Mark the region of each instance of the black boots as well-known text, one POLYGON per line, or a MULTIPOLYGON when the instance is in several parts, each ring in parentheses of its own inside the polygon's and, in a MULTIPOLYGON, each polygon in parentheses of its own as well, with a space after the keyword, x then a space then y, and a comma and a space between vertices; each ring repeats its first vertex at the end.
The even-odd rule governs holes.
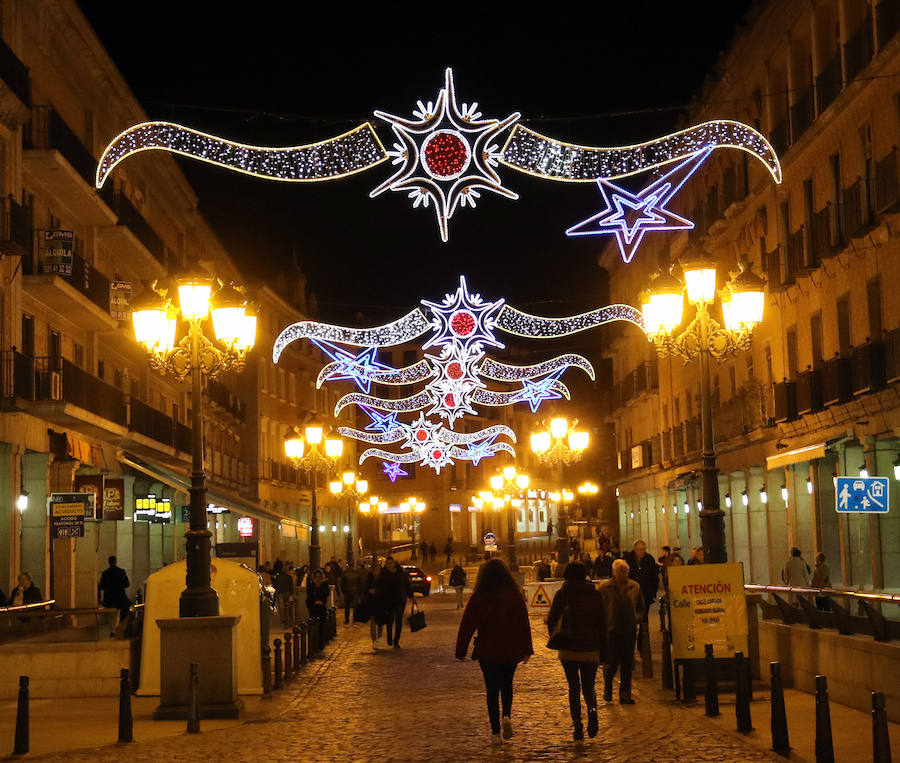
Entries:
POLYGON ((599 728, 597 711, 595 707, 594 709, 588 709, 588 737, 593 738, 597 735, 599 728))

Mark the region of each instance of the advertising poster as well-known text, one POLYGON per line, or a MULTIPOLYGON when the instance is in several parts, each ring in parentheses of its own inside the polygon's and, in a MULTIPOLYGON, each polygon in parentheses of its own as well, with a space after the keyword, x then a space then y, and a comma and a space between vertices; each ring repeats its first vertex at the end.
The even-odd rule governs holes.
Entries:
POLYGON ((73 265, 74 233, 70 230, 46 229, 41 232, 39 251, 39 259, 41 274, 72 275, 73 265))
POLYGON ((93 513, 85 516, 87 520, 103 520, 103 499, 104 479, 103 475, 75 475, 74 479, 73 488, 75 492, 88 493, 94 495, 94 502, 93 513))
POLYGON ((84 537, 84 529, 85 517, 93 502, 93 494, 87 493, 51 493, 49 504, 50 531, 51 539, 58 539, 84 537))
POLYGON ((125 520, 124 506, 125 492, 125 484, 124 479, 105 479, 103 490, 102 517, 105 520, 125 520))
POLYGON ((129 320, 131 317, 131 307, 133 292, 132 282, 114 280, 110 282, 109 292, 110 304, 110 316, 118 320, 129 320))
POLYGON ((742 563, 726 563, 668 567, 668 573, 672 638, 672 656, 674 660, 703 659, 705 655, 705 644, 712 644, 715 658, 732 657, 738 651, 749 654, 748 628, 742 563))

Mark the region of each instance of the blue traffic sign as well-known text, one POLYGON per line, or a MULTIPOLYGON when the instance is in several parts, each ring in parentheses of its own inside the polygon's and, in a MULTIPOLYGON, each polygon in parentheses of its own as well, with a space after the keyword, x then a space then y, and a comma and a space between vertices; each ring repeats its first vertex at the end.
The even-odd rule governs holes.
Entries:
POLYGON ((838 512, 857 513, 887 513, 889 509, 888 496, 888 489, 889 481, 887 477, 837 477, 836 488, 836 507, 838 512))

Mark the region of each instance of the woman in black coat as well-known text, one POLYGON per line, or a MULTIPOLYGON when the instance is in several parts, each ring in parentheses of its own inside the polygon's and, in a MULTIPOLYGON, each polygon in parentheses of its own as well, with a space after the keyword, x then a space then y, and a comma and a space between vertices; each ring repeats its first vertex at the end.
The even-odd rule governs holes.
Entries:
POLYGON ((322 570, 318 569, 312 573, 312 579, 307 581, 307 595, 306 599, 307 607, 310 616, 324 618, 327 613, 328 603, 330 595, 330 587, 322 570))
POLYGON ((383 571, 376 584, 376 598, 380 600, 387 614, 387 644, 396 649, 400 648, 399 641, 402 629, 403 616, 407 599, 412 599, 412 592, 408 574, 392 557, 388 557, 383 571))
POLYGON ((40 603, 43 599, 40 590, 35 586, 29 573, 23 571, 18 578, 18 585, 11 591, 9 599, 9 606, 17 606, 40 603))
POLYGON ((588 711, 588 735, 593 738, 598 733, 597 702, 595 684, 599 662, 604 659, 606 640, 606 617, 602 595, 586 577, 588 572, 581 562, 567 564, 564 575, 565 581, 554 597, 547 620, 549 632, 558 639, 559 658, 562 664, 569 688, 569 705, 574 728, 574 740, 581 740, 584 736, 582 721, 581 696, 582 692, 588 711))

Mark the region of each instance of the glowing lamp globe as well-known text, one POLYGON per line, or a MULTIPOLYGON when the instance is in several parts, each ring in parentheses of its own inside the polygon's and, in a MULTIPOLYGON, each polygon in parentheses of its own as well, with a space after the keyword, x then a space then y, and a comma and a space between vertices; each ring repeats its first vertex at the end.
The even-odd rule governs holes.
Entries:
POLYGON ((305 427, 305 433, 306 441, 311 445, 317 445, 322 442, 324 431, 322 427, 318 425, 310 425, 305 427))
POLYGON ((284 441, 284 449, 286 457, 293 460, 301 459, 304 455, 305 445, 304 439, 295 433, 286 438, 284 441))
POLYGON ((212 315, 213 329, 217 340, 228 347, 233 346, 240 341, 242 334, 245 309, 243 296, 230 285, 224 285, 214 296, 210 305, 210 311, 212 315))
POLYGON ((557 439, 564 438, 568 430, 568 422, 566 418, 562 417, 557 417, 550 420, 550 431, 552 436, 557 439))
POLYGON ((352 485, 355 481, 356 477, 355 473, 351 471, 347 471, 342 474, 342 481, 344 485, 352 485))
POLYGON ((359 511, 364 514, 368 514, 371 509, 371 504, 368 502, 359 502, 358 507, 359 511))
POLYGON ((132 320, 136 341, 149 351, 160 345, 164 340, 166 332, 167 305, 165 300, 154 292, 149 291, 135 301, 132 312, 132 320))
POLYGON ((648 334, 652 336, 661 332, 670 333, 681 324, 683 315, 683 294, 684 288, 681 282, 671 274, 663 272, 659 274, 651 281, 647 298, 648 309, 644 310, 645 328, 648 334))
POLYGON ((730 292, 732 320, 740 325, 755 326, 761 322, 764 314, 765 294, 765 281, 754 273, 747 262, 743 261, 739 263, 740 273, 732 279, 728 286, 730 292))
POLYGON ((529 486, 530 480, 529 476, 524 474, 517 475, 515 480, 518 487, 523 490, 529 486))
POLYGON ((490 478, 489 482, 491 487, 495 490, 499 490, 503 487, 504 481, 503 477, 499 475, 495 475, 490 478))
POLYGON ((247 352, 254 347, 256 339, 258 317, 255 311, 246 307, 240 320, 240 332, 234 346, 238 350, 247 352))
POLYGON ((373 495, 369 497, 369 501, 370 505, 375 506, 379 505, 379 499, 377 496, 373 495))
POLYGON ((513 466, 504 467, 502 471, 503 479, 507 481, 511 481, 515 478, 516 474, 516 468, 513 466))
POLYGON ((335 495, 339 495, 342 491, 342 481, 330 481, 329 484, 329 489, 331 493, 335 495))
POLYGON ((179 305, 182 316, 185 320, 194 321, 202 320, 208 316, 210 308, 210 297, 212 289, 211 279, 203 270, 198 268, 177 278, 177 287, 179 298, 179 305))
POLYGON ((589 446, 589 433, 585 431, 577 431, 569 434, 568 439, 568 443, 570 448, 575 451, 583 451, 589 446))
POLYGON ((356 483, 356 490, 358 494, 365 494, 368 490, 368 480, 358 480, 356 483))
POLYGON ((530 440, 531 448, 534 453, 539 454, 549 451, 551 444, 551 436, 549 432, 540 432, 531 435, 530 440))
POLYGON ((689 300, 694 304, 714 301, 716 290, 716 261, 708 252, 697 247, 691 247, 680 259, 684 279, 689 300))
POLYGON ((340 458, 343 453, 343 440, 336 438, 329 438, 325 440, 325 453, 327 457, 335 459, 340 458))

